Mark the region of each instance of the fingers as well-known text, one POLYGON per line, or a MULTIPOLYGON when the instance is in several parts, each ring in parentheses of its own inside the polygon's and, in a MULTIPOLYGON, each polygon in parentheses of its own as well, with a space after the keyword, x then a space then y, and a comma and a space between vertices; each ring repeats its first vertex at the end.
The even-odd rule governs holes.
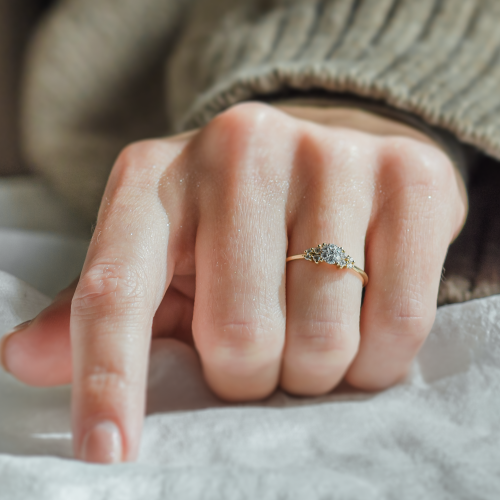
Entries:
MULTIPOLYGON (((33 386, 51 386, 69 384, 72 380, 72 371, 70 333, 70 323, 71 303, 78 281, 77 280, 58 295, 52 304, 21 329, 14 331, 2 344, 1 358, 6 370, 20 381, 33 386)), ((193 300, 184 284, 187 280, 183 277, 174 277, 155 315, 152 330, 152 337, 169 337, 181 340, 187 344, 193 345, 191 326, 193 310, 193 300)))
POLYGON ((368 390, 382 389, 391 386, 405 376, 413 359, 430 331, 435 317, 437 296, 442 268, 448 245, 465 218, 465 205, 452 202, 460 198, 451 194, 456 187, 451 166, 443 156, 426 147, 418 152, 403 141, 398 148, 391 149, 382 161, 381 175, 392 181, 386 183, 387 194, 373 218, 367 237, 367 271, 371 279, 366 291, 361 317, 361 342, 359 352, 347 375, 347 380, 353 385, 368 390))
POLYGON ((200 200, 201 211, 196 246, 196 293, 193 323, 193 333, 206 378, 211 387, 219 396, 229 400, 257 399, 267 396, 277 386, 285 331, 285 301, 284 276, 286 248, 285 202, 287 181, 283 175, 291 161, 288 135, 280 142, 275 131, 288 125, 288 119, 268 108, 261 106, 245 106, 217 117, 200 138, 206 145, 203 149, 208 166, 204 178, 206 198, 200 200), (274 129, 267 123, 272 117, 274 129))
MULTIPOLYGON (((316 264, 305 260, 287 262, 287 321, 286 344, 282 369, 281 386, 290 393, 301 395, 317 395, 326 393, 338 384, 356 354, 359 340, 359 316, 362 287, 362 282, 354 272, 325 263, 316 264)), ((288 255, 302 254, 304 250, 324 242, 344 247, 347 254, 354 258, 358 266, 363 267, 365 234, 371 210, 362 203, 367 194, 364 189, 371 184, 368 168, 356 167, 369 164, 372 147, 361 134, 357 139, 361 144, 353 156, 351 143, 346 137, 338 136, 336 141, 329 141, 326 148, 316 143, 304 142, 300 154, 302 161, 310 166, 310 179, 303 183, 309 187, 304 190, 296 222, 291 233, 288 255)))
MULTIPOLYGON (((193 299, 181 291, 185 288, 178 282, 185 281, 184 277, 174 276, 166 293, 161 303, 156 312, 153 323, 152 332, 152 337, 170 337, 180 340, 189 345, 194 346, 192 335, 193 299)), ((190 277, 189 281, 194 281, 194 277, 190 277)))
POLYGON ((104 197, 94 235, 72 304, 71 325, 71 338, 73 361, 73 424, 75 453, 77 457, 93 462, 110 462, 133 459, 136 455, 143 417, 147 363, 153 317, 168 284, 167 271, 172 275, 172 264, 166 261, 169 235, 169 220, 157 195, 157 185, 162 175, 160 167, 151 172, 152 166, 167 164, 168 148, 145 143, 129 147, 121 156, 114 168, 104 197))
POLYGON ((66 384, 71 383, 72 371, 70 349, 69 330, 71 303, 77 280, 57 296, 54 302, 25 327, 11 334, 2 345, 2 358, 6 369, 14 376, 26 384, 37 386, 48 386, 66 384))

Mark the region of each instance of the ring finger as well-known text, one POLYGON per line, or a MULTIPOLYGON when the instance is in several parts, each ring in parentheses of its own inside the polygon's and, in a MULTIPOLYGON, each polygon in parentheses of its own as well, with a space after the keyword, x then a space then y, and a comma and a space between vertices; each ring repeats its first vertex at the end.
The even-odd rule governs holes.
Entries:
MULTIPOLYGON (((287 324, 286 341, 280 386, 289 392, 301 395, 316 395, 328 392, 340 381, 357 352, 359 340, 359 323, 362 282, 361 276, 351 269, 342 269, 324 262, 314 265, 312 261, 301 260, 287 263, 287 324)), ((305 157, 316 156, 310 163, 316 165, 301 202, 299 212, 291 234, 288 255, 300 254, 306 249, 324 242, 345 247, 345 253, 353 257, 357 266, 363 268, 365 236, 370 210, 361 203, 363 194, 356 198, 364 189, 362 181, 353 177, 353 173, 364 169, 343 168, 353 160, 359 162, 364 160, 345 156, 341 140, 339 147, 325 156, 313 151, 304 151, 305 157)))

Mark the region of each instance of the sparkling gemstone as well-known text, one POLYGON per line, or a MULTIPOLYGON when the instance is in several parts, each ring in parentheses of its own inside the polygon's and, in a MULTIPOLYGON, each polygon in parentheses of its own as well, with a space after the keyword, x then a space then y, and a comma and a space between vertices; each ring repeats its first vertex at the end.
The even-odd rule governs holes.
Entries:
POLYGON ((323 256, 323 260, 329 264, 333 265, 333 264, 337 263, 336 262, 335 258, 333 254, 328 254, 325 256, 323 256))
POLYGON ((354 268, 354 259, 345 253, 343 248, 333 244, 322 243, 316 247, 310 248, 304 252, 304 257, 305 259, 316 263, 325 262, 332 265, 336 265, 342 269, 346 267, 349 268, 354 268))
POLYGON ((325 247, 324 247, 321 252, 321 257, 327 262, 329 262, 330 259, 333 255, 329 249, 325 247))

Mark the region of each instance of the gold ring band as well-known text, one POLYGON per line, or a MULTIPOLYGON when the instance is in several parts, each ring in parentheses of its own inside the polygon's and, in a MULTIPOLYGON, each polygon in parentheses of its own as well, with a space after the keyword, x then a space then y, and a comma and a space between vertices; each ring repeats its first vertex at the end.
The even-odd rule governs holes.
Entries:
POLYGON ((322 243, 316 247, 305 250, 303 254, 290 256, 286 258, 286 262, 303 259, 308 260, 317 264, 324 262, 331 265, 335 265, 341 269, 345 269, 355 271, 356 275, 362 280, 364 288, 368 283, 368 276, 364 270, 355 265, 354 259, 345 253, 344 248, 333 244, 322 243))

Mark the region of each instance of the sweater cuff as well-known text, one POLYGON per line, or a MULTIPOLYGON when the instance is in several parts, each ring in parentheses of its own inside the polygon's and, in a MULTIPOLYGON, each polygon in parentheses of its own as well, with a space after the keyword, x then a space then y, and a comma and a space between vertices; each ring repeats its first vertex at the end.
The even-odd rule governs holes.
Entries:
POLYGON ((197 98, 178 125, 179 130, 203 126, 218 113, 239 102, 263 96, 278 95, 288 92, 324 92, 355 95, 377 101, 420 118, 425 124, 442 129, 462 142, 500 159, 500 95, 497 90, 500 67, 498 52, 500 45, 500 2, 493 1, 481 2, 446 0, 341 0, 297 0, 290 2, 281 2, 240 26, 236 22, 231 27, 235 39, 221 41, 213 50, 212 61, 197 98))

